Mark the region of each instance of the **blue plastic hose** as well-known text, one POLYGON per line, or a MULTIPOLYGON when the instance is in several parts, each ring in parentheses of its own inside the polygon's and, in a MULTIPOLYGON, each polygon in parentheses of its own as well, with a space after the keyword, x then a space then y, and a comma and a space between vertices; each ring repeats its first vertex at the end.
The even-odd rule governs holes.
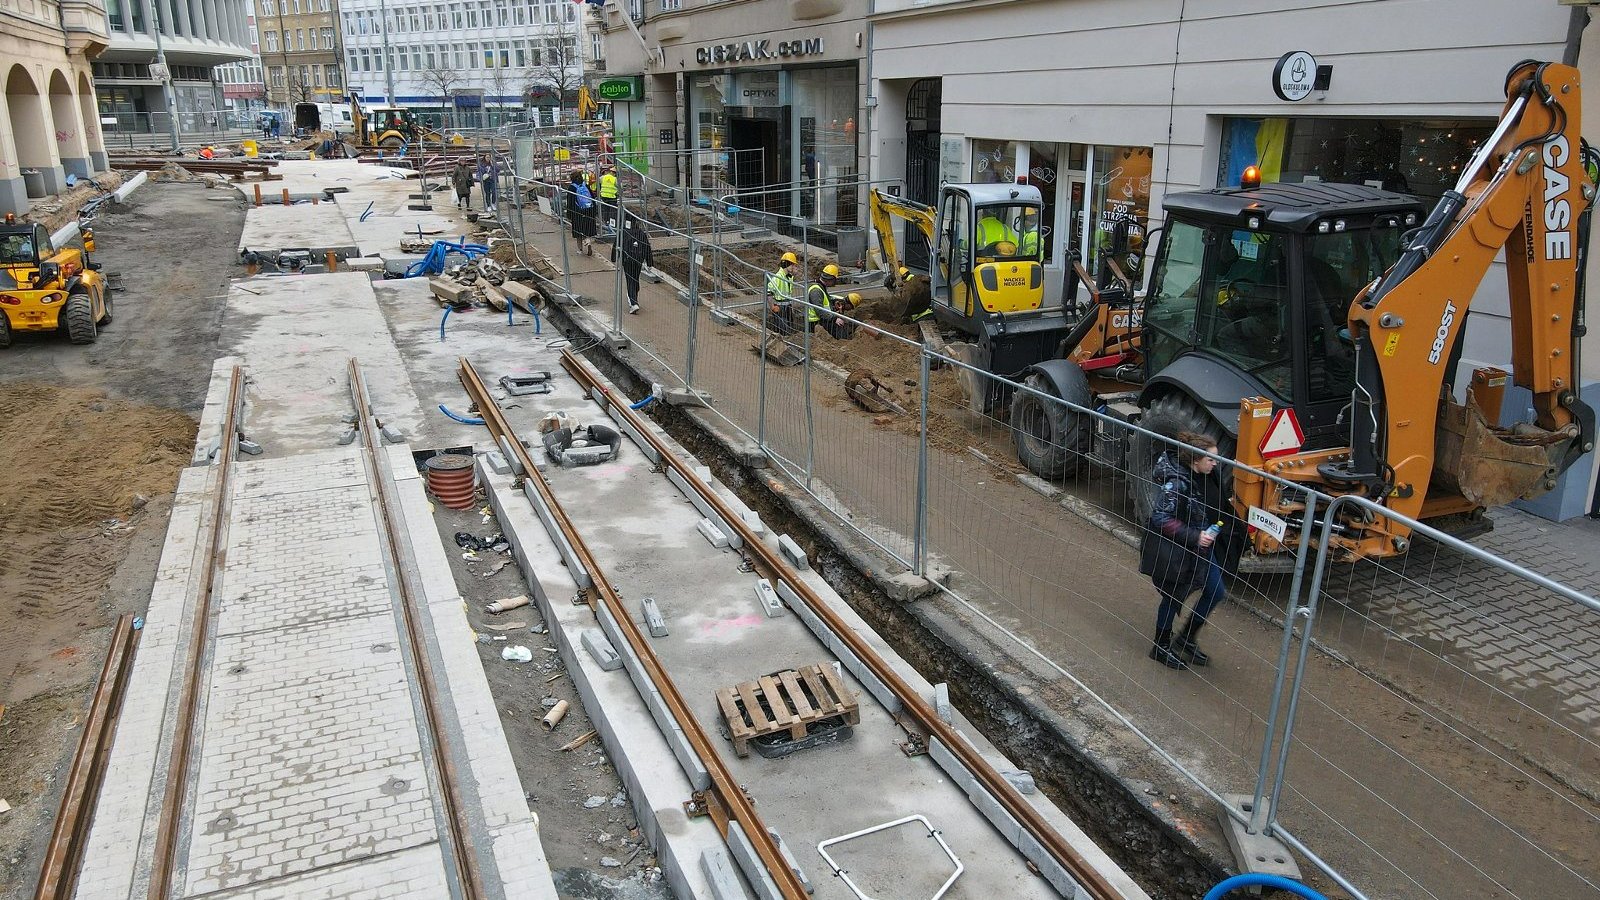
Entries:
POLYGON ((371 214, 373 207, 375 201, 369 201, 369 204, 359 218, 358 222, 365 222, 368 216, 371 214))
POLYGON ((1204 895, 1204 900, 1219 900, 1237 889, 1255 886, 1269 887, 1287 891, 1307 900, 1328 900, 1324 895, 1296 881, 1276 875, 1247 873, 1231 877, 1218 884, 1204 895))
POLYGON ((464 416, 454 412, 448 408, 443 404, 439 404, 438 409, 449 418, 460 423, 470 425, 481 425, 485 424, 484 420, 480 418, 464 416))
POLYGON ((634 403, 629 404, 629 408, 632 410, 639 410, 648 405, 656 399, 655 395, 651 394, 634 403))
POLYGON ((405 277, 409 278, 427 274, 442 274, 445 267, 445 260, 451 252, 459 253, 471 260, 488 255, 488 247, 480 244, 467 244, 464 235, 458 243, 444 240, 437 240, 433 242, 424 258, 406 269, 405 277))
POLYGON ((443 315, 440 322, 439 330, 440 336, 439 338, 442 343, 445 339, 445 326, 453 308, 448 302, 445 306, 443 315))

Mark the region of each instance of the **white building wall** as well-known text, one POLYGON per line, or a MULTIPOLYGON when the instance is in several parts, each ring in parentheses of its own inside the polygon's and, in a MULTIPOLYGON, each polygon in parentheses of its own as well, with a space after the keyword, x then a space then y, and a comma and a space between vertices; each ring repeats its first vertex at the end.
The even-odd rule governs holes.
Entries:
MULTIPOLYGON (((385 23, 388 27, 389 59, 396 103, 425 110, 440 108, 440 84, 427 78, 429 52, 433 54, 434 66, 450 68, 457 78, 452 90, 481 91, 486 98, 506 97, 505 106, 518 106, 527 83, 543 79, 550 64, 548 41, 567 41, 572 48, 566 57, 571 89, 576 89, 579 70, 577 35, 579 7, 570 0, 507 0, 459 2, 412 2, 385 0, 389 19, 384 21, 378 0, 343 0, 340 6, 348 84, 360 87, 367 102, 384 102, 386 90, 383 47, 385 23), (454 27, 454 11, 459 9, 465 19, 469 11, 477 11, 478 26, 454 27), (485 65, 484 51, 493 48, 496 66, 485 65), (502 42, 508 55, 508 65, 499 65, 502 42), (533 63, 533 49, 540 49, 539 65, 533 63)), ((485 106, 500 105, 486 99, 485 106)))

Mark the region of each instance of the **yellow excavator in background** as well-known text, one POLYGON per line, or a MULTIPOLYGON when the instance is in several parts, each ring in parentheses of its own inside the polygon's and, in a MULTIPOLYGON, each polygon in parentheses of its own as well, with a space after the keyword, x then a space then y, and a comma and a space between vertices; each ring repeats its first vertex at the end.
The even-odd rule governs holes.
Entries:
POLYGON ((869 193, 869 210, 892 287, 902 268, 893 226, 894 218, 910 220, 929 245, 931 265, 928 306, 938 323, 970 339, 949 345, 971 365, 985 371, 1003 374, 1017 373, 1031 363, 1053 356, 1069 327, 1059 307, 1043 307, 1044 283, 1039 222, 1044 200, 1036 187, 1019 184, 944 184, 937 209, 875 189, 869 193))
MULTIPOLYGON (((387 151, 397 151, 403 147, 444 143, 443 136, 420 122, 414 112, 408 108, 383 106, 363 108, 357 97, 353 96, 349 100, 352 125, 352 143, 359 149, 381 149, 387 151)), ((451 143, 462 144, 458 134, 451 143)))

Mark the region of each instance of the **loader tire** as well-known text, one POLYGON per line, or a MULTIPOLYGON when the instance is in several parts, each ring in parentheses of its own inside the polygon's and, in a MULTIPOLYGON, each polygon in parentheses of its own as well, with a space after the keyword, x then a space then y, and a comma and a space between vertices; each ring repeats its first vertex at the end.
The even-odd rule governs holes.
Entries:
POLYGON ((112 292, 107 285, 103 290, 103 314, 96 323, 98 327, 103 327, 113 323, 113 305, 112 292))
MULTIPOLYGON (((1010 411, 1010 424, 1018 460, 1033 474, 1052 482, 1078 476, 1088 464, 1085 455, 1092 439, 1093 419, 1062 404, 1052 403, 1019 389, 1013 396, 1010 411)), ((1092 400, 1087 383, 1079 371, 1079 380, 1062 399, 1081 407, 1090 407, 1092 400)), ((1046 394, 1057 394, 1050 379, 1039 373, 1032 373, 1025 380, 1025 386, 1046 394)))
POLYGON ((8 348, 12 342, 12 333, 9 320, 5 313, 0 312, 0 349, 8 348))
MULTIPOLYGON (((1172 393, 1157 398, 1145 411, 1138 424, 1143 428, 1169 438, 1175 438, 1179 432, 1187 431, 1204 434, 1216 441, 1219 455, 1230 459, 1234 454, 1236 442, 1217 420, 1186 394, 1172 393)), ((1137 525, 1148 523, 1162 486, 1153 482, 1151 472, 1158 457, 1173 445, 1157 440, 1142 432, 1134 432, 1129 441, 1126 463, 1127 487, 1130 509, 1137 525)), ((1219 473, 1226 495, 1231 495, 1232 466, 1219 466, 1219 473)))
POLYGON ((98 331, 95 321, 90 296, 81 293, 71 295, 67 298, 62 314, 69 339, 73 344, 91 344, 97 339, 98 331))

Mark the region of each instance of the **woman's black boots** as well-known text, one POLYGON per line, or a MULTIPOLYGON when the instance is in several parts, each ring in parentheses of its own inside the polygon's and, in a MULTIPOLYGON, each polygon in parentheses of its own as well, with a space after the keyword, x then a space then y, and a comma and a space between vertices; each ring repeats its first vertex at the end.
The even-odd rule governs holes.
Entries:
POLYGON ((1183 670, 1188 667, 1184 660, 1175 653, 1172 644, 1172 635, 1170 631, 1163 631, 1157 633, 1151 650, 1148 657, 1172 669, 1183 670))
POLYGON ((1204 624, 1204 620, 1196 620, 1192 616, 1171 646, 1171 653, 1187 664, 1198 667, 1206 667, 1209 663, 1209 656, 1198 648, 1196 641, 1196 636, 1204 624))

